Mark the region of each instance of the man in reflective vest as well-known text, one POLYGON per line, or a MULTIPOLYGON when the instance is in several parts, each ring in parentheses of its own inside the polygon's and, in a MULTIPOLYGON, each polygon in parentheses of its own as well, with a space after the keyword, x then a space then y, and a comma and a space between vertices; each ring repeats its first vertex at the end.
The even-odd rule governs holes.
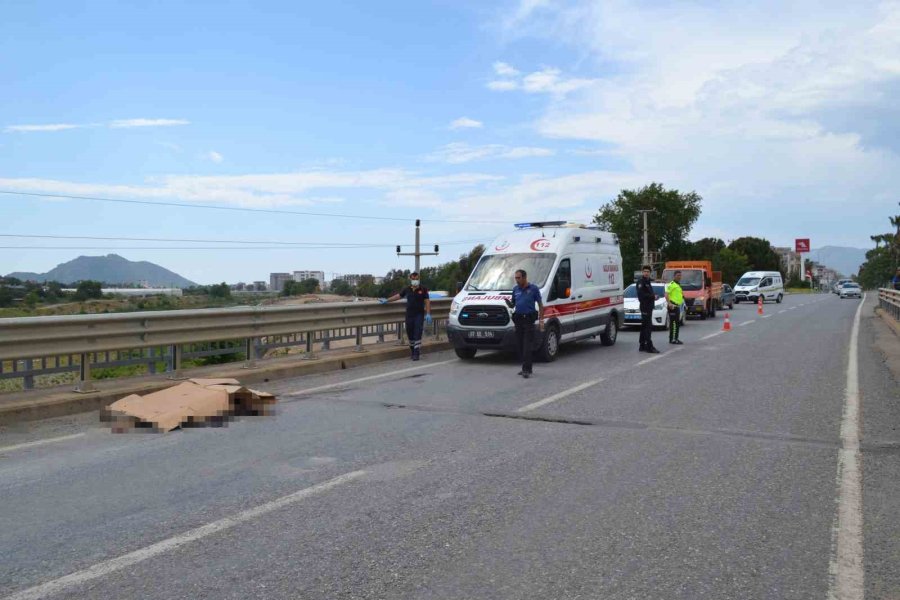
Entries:
POLYGON ((683 343, 679 339, 679 324, 681 308, 684 300, 683 293, 680 283, 682 276, 681 271, 675 271, 672 281, 667 284, 665 288, 665 293, 669 318, 669 344, 681 345, 683 343))

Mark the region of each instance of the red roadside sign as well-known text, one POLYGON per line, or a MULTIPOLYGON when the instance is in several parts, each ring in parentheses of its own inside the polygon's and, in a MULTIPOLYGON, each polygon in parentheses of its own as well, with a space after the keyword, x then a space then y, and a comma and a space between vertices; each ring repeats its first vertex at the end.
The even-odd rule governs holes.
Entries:
POLYGON ((795 253, 810 253, 810 238, 799 238, 795 240, 795 253))

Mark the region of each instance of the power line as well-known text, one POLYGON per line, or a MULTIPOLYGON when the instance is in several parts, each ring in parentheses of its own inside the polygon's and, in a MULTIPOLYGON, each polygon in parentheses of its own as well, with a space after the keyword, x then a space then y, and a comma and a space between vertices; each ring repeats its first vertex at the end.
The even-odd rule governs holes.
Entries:
MULTIPOLYGON (((83 236, 78 236, 26 234, 0 234, 0 238, 55 239, 80 240, 117 241, 127 241, 131 242, 140 241, 183 243, 212 243, 221 244, 225 242, 232 244, 297 246, 322 248, 333 247, 358 247, 363 248, 394 247, 394 244, 337 242, 293 242, 270 240, 241 240, 165 238, 119 237, 83 236)), ((484 242, 484 240, 463 240, 459 241, 437 242, 442 245, 464 245, 484 242)))
MULTIPOLYGON (((404 222, 411 222, 417 220, 409 218, 365 215, 339 213, 328 213, 305 211, 295 211, 279 209, 269 209, 238 207, 230 207, 218 205, 208 205, 174 202, 108 198, 102 197, 15 191, 11 190, 0 190, 0 194, 16 195, 47 198, 56 198, 142 205, 165 206, 214 210, 275 214, 284 214, 306 216, 318 216, 323 217, 404 222)), ((422 219, 423 221, 437 223, 490 224, 501 224, 508 225, 508 221, 475 220, 432 219, 422 219)))

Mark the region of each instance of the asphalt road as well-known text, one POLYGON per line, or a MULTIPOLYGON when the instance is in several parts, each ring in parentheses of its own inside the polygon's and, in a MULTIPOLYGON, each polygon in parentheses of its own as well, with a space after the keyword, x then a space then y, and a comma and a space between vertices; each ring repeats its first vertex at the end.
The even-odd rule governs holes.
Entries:
MULTIPOLYGON (((755 306, 740 305, 730 312, 734 330, 720 334, 723 318, 690 321, 682 331, 683 347, 668 346, 663 332, 654 333, 660 356, 637 353, 637 331, 623 331, 613 348, 590 341, 566 348, 555 364, 536 364, 534 379, 520 379, 513 359, 488 353, 466 363, 450 352, 426 355, 420 363, 401 361, 258 386, 281 396, 274 417, 240 419, 223 428, 191 429, 164 434, 111 435, 91 414, 0 429, 0 598, 466 598, 617 599, 826 598, 836 587, 833 573, 839 538, 847 530, 839 516, 845 500, 838 464, 848 380, 848 352, 858 303, 829 296, 793 296, 757 315, 755 306)), ((866 598, 900 598, 900 414, 898 385, 874 344, 880 323, 872 319, 871 298, 861 313, 858 360, 861 407, 861 549, 856 552, 866 598)))

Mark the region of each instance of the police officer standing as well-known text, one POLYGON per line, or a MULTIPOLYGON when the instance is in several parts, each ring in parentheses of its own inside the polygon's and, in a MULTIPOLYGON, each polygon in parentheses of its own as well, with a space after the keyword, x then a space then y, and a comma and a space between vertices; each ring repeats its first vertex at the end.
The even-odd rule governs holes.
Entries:
POLYGON ((425 324, 432 324, 432 319, 430 312, 431 307, 428 289, 420 285, 420 278, 418 272, 412 272, 410 276, 410 285, 404 288, 398 293, 393 295, 386 299, 378 299, 382 304, 398 300, 402 298, 406 298, 406 320, 405 325, 411 353, 411 360, 418 361, 420 356, 421 341, 425 324))
POLYGON ((515 284, 512 291, 512 299, 507 301, 507 305, 515 310, 512 316, 515 327, 517 349, 522 365, 522 369, 518 374, 526 378, 530 378, 532 374, 534 323, 538 322, 540 331, 544 330, 543 306, 541 293, 539 288, 527 280, 527 274, 525 270, 520 269, 515 272, 515 284))
POLYGON ((682 275, 681 271, 674 271, 673 280, 666 285, 665 292, 668 310, 670 326, 669 333, 669 343, 679 345, 684 344, 679 339, 679 324, 681 309, 683 302, 683 291, 680 285, 682 275))
POLYGON ((639 352, 659 353, 659 350, 654 347, 651 340, 652 326, 652 315, 655 303, 657 298, 654 292, 651 280, 651 268, 648 264, 642 267, 642 276, 638 281, 636 286, 641 316, 641 325, 639 343, 639 352))

